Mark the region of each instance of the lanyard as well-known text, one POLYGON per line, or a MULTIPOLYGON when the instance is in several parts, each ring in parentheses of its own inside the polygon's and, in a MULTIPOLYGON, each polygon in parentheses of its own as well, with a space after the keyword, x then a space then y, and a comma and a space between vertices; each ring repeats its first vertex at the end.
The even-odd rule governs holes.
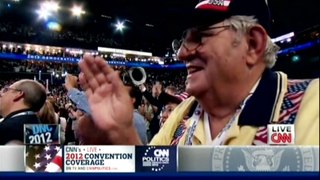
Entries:
MULTIPOLYGON (((225 141, 227 135, 227 131, 229 130, 236 120, 240 114, 241 113, 241 109, 239 109, 241 108, 237 109, 235 114, 234 114, 230 120, 226 125, 216 137, 210 144, 215 146, 219 145, 223 145, 225 141)), ((204 117, 205 119, 205 121, 209 122, 208 114, 206 112, 204 117)), ((209 132, 210 134, 210 125, 209 127, 209 132)), ((209 133, 210 136, 208 137, 212 137, 211 136, 209 133)))
POLYGON ((32 115, 37 114, 35 112, 31 111, 25 111, 27 112, 22 112, 14 115, 11 117, 10 118, 21 116, 26 115, 32 115))
MULTIPOLYGON (((226 138, 227 132, 231 127, 241 113, 245 106, 245 104, 250 97, 251 97, 253 93, 250 93, 246 98, 241 104, 240 106, 236 111, 236 112, 227 124, 217 136, 214 140, 212 144, 213 145, 220 145, 224 144, 226 138)), ((194 135, 195 129, 197 125, 200 120, 202 114, 204 114, 204 118, 208 118, 208 114, 205 112, 204 111, 200 105, 201 104, 198 104, 191 118, 191 121, 190 126, 187 131, 186 140, 185 145, 192 145, 192 139, 194 135)))

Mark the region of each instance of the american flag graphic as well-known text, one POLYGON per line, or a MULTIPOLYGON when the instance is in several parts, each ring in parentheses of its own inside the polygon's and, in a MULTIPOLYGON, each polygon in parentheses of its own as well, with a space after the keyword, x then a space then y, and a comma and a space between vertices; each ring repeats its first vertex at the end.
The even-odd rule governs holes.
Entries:
MULTIPOLYGON (((281 108, 280 113, 278 124, 294 124, 295 119, 297 114, 304 94, 310 82, 310 80, 289 80, 288 83, 288 90, 284 97, 281 108)), ((266 145, 267 143, 267 126, 265 127, 260 127, 257 132, 257 133, 253 142, 253 145, 266 145)))
POLYGON ((177 97, 182 101, 186 100, 189 96, 190 98, 190 95, 186 92, 182 92, 181 94, 175 95, 177 97))
POLYGON ((281 109, 280 118, 280 123, 283 124, 293 124, 300 106, 300 103, 303 97, 304 93, 308 86, 310 82, 310 80, 302 80, 298 81, 296 80, 294 81, 289 81, 288 84, 288 91, 285 96, 281 109))
POLYGON ((174 134, 173 139, 170 145, 178 145, 179 142, 181 138, 185 132, 187 128, 187 122, 189 117, 184 117, 184 118, 180 123, 174 134))
POLYGON ((26 165, 26 172, 61 172, 62 170, 62 151, 59 145, 27 145, 26 148, 26 152, 25 157, 26 157, 25 161, 26 165))

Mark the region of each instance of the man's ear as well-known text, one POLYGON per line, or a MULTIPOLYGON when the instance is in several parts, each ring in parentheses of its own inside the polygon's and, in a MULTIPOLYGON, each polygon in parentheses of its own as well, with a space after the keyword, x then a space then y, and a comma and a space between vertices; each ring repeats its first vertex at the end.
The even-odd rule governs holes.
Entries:
POLYGON ((136 102, 136 98, 132 98, 132 103, 134 104, 136 102))
POLYGON ((248 57, 247 62, 249 65, 253 65, 257 63, 263 56, 264 55, 267 43, 267 36, 268 36, 264 28, 260 25, 256 25, 249 30, 247 34, 248 50, 248 57))
POLYGON ((24 92, 22 91, 18 91, 18 93, 14 96, 13 100, 16 101, 18 101, 24 97, 24 92))

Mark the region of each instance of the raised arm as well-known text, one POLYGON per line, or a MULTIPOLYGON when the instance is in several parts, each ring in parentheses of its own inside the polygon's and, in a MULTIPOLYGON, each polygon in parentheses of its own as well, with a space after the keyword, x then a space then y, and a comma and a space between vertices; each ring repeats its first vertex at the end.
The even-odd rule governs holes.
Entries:
POLYGON ((83 73, 83 77, 80 77, 80 81, 88 85, 86 91, 93 121, 96 127, 106 132, 106 140, 110 142, 110 144, 135 145, 142 144, 133 124, 133 105, 129 95, 119 76, 119 73, 113 70, 106 62, 103 58, 85 55, 83 59, 79 63, 80 68, 83 73))

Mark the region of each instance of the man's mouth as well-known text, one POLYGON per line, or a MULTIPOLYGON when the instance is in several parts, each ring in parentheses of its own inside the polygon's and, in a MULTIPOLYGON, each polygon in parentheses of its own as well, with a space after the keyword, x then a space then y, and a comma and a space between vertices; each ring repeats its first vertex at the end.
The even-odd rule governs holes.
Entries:
POLYGON ((188 74, 192 74, 197 72, 203 70, 204 68, 197 66, 190 66, 187 68, 188 74))

